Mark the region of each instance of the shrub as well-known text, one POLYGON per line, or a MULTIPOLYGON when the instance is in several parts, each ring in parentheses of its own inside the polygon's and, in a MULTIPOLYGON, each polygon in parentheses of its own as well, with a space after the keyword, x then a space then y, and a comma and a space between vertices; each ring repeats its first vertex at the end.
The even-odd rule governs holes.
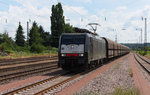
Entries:
POLYGON ((1 49, 2 51, 11 50, 13 49, 13 45, 5 42, 1 44, 1 49))
POLYGON ((14 51, 21 52, 21 51, 24 52, 29 52, 30 51, 30 47, 29 46, 27 47, 23 47, 16 45, 15 46, 14 51))
POLYGON ((139 51, 139 54, 143 55, 143 56, 147 54, 147 52, 145 51, 139 51))
POLYGON ((44 52, 42 51, 46 48, 42 45, 40 44, 35 45, 37 44, 33 44, 31 47, 30 51, 35 53, 39 53, 44 52))

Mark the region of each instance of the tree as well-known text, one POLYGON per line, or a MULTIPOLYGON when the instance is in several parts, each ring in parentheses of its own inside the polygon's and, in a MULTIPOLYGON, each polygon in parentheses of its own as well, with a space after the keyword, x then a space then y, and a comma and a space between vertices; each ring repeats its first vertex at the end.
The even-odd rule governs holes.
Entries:
POLYGON ((64 19, 62 6, 61 3, 56 4, 58 5, 53 5, 52 8, 52 13, 50 19, 51 17, 51 27, 52 41, 52 46, 57 47, 58 47, 59 39, 60 35, 65 32, 65 23, 64 19))
POLYGON ((33 43, 39 44, 40 43, 42 43, 42 37, 41 39, 40 34, 38 30, 38 26, 36 22, 34 21, 31 29, 29 35, 29 43, 30 47, 33 43))
POLYGON ((45 32, 42 26, 40 24, 39 29, 40 30, 38 30, 40 34, 40 36, 43 40, 42 44, 45 46, 50 46, 50 38, 51 34, 50 36, 49 32, 45 32))
POLYGON ((0 44, 3 43, 3 36, 4 35, 0 34, 0 44))
POLYGON ((16 39, 15 43, 19 46, 24 46, 25 44, 25 36, 22 34, 24 34, 22 26, 20 24, 20 22, 18 28, 16 32, 16 36, 15 39, 16 39))
POLYGON ((69 24, 65 24, 65 33, 75 33, 74 30, 74 28, 69 24))
POLYGON ((31 47, 31 51, 34 52, 39 53, 43 51, 44 47, 42 44, 43 41, 41 37, 40 38, 40 34, 38 30, 38 26, 36 22, 34 20, 34 22, 29 34, 29 43, 31 47))
POLYGON ((10 38, 12 37, 9 37, 8 33, 4 33, 3 35, 2 33, 0 38, 2 42, 1 43, 1 50, 4 51, 9 50, 13 50, 14 48, 14 41, 10 38))

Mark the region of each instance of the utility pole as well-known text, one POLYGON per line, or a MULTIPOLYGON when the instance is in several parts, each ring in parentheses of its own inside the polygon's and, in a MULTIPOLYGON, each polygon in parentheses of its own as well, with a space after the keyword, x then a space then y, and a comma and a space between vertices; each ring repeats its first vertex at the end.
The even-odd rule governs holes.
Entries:
POLYGON ((139 47, 140 46, 142 50, 142 39, 143 41, 142 36, 142 30, 143 32, 142 28, 136 28, 137 31, 141 31, 140 34, 140 39, 139 37, 140 42, 139 45, 140 43, 139 47))
POLYGON ((141 37, 139 35, 139 51, 141 47, 141 37))
POLYGON ((117 44, 117 33, 115 36, 115 41, 117 44))
POLYGON ((29 35, 29 22, 27 20, 27 46, 29 46, 29 40, 28 35, 29 37, 28 33, 29 35))
POLYGON ((141 29, 141 51, 142 49, 142 27, 141 29))
POLYGON ((144 45, 145 50, 147 46, 147 18, 143 19, 145 20, 145 34, 144 45))

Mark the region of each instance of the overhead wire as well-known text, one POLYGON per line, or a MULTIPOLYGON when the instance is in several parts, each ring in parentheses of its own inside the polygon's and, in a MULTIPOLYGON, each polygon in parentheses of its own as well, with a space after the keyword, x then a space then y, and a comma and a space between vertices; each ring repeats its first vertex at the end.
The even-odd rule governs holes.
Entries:
MULTIPOLYGON (((81 18, 81 21, 83 21, 83 18, 89 20, 89 19, 78 12, 72 8, 73 7, 68 6, 71 10, 78 14, 81 18)), ((66 5, 68 5, 62 2, 61 3, 61 4, 66 5)), ((57 2, 61 2, 58 0, 57 0, 57 2)))

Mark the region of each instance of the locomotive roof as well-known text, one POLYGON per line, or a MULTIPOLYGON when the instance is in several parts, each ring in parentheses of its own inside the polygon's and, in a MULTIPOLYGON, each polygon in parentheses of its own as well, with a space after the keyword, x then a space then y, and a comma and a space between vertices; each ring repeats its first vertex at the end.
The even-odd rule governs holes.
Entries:
POLYGON ((89 33, 62 33, 62 35, 82 35, 83 34, 84 35, 89 33))
POLYGON ((90 37, 91 37, 102 40, 102 36, 101 38, 100 36, 87 33, 62 33, 62 35, 86 35, 90 37))

